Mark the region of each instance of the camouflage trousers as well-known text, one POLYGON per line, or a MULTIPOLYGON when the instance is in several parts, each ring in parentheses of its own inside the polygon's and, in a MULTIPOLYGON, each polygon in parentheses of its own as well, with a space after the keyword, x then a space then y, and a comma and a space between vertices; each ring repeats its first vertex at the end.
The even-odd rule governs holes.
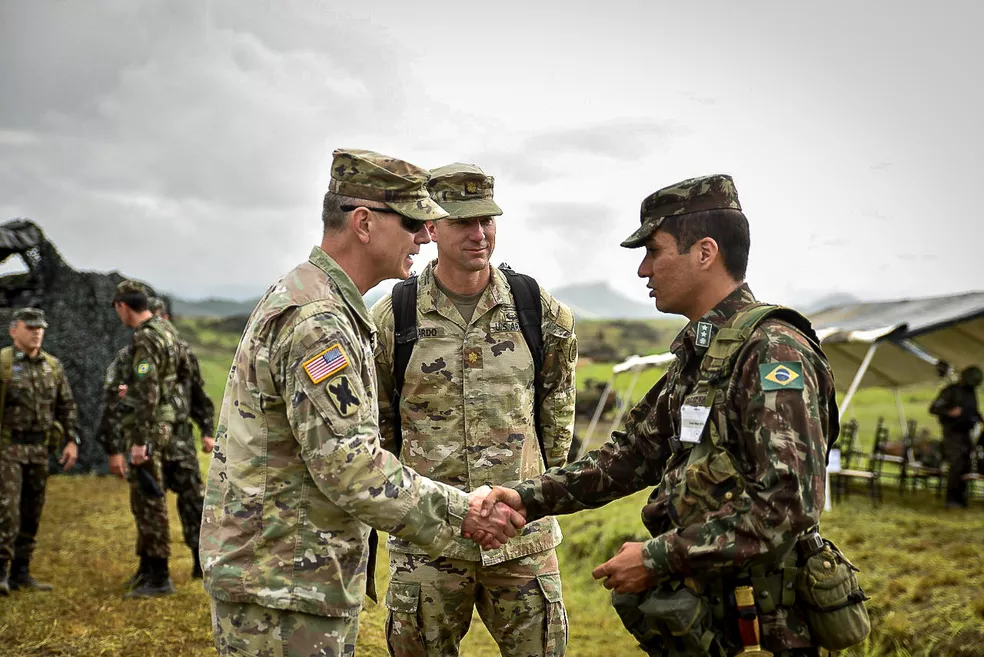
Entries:
POLYGON ((567 617, 562 598, 561 582, 555 549, 545 551, 492 566, 484 566, 479 562, 390 552, 390 582, 386 597, 388 612, 386 631, 390 653, 395 657, 453 657, 458 655, 459 645, 469 628, 474 607, 505 657, 560 657, 566 654, 567 634, 567 617))
MULTIPOLYGON (((170 538, 166 500, 166 496, 156 497, 149 495, 141 488, 135 467, 131 466, 128 475, 130 491, 130 505, 137 529, 136 554, 148 557, 167 559, 170 555, 170 538)), ((152 474, 162 492, 164 491, 163 464, 160 450, 156 449, 152 453, 150 461, 140 466, 152 474)))
POLYGON ((204 487, 200 467, 197 456, 177 460, 166 460, 163 464, 163 482, 166 488, 177 494, 177 510, 181 522, 185 543, 192 551, 197 553, 199 546, 199 537, 203 510, 204 494, 204 487))
POLYGON ((218 655, 222 657, 241 655, 271 657, 351 657, 355 655, 358 626, 358 617, 326 617, 285 610, 272 609, 254 604, 226 602, 212 598, 211 605, 213 635, 218 655))
POLYGON ((45 495, 48 472, 47 450, 45 446, 13 444, 0 448, 0 560, 24 559, 29 561, 32 557, 35 547, 45 495))

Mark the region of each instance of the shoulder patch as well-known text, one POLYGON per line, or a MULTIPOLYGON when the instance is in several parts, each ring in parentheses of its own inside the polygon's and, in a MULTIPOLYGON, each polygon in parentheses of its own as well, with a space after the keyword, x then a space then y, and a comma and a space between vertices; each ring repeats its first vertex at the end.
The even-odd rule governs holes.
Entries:
POLYGON ((313 383, 317 384, 348 367, 350 363, 348 357, 340 343, 336 342, 326 349, 303 363, 303 368, 313 383))
POLYGON ((151 370, 151 365, 149 361, 145 360, 141 360, 137 365, 135 369, 136 375, 141 377, 147 375, 151 370))
POLYGON ((798 362, 780 362, 778 363, 767 363, 759 365, 762 388, 765 392, 786 389, 803 389, 804 383, 802 372, 802 364, 798 362))
POLYGON ((361 405, 361 401, 355 391, 347 375, 342 374, 336 377, 327 384, 327 392, 329 397, 342 417, 347 417, 353 415, 361 405))

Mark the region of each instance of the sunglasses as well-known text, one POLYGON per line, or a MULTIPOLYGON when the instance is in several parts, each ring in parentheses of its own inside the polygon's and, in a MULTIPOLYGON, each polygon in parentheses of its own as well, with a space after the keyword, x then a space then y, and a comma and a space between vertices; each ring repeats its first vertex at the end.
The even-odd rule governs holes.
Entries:
POLYGON ((343 205, 339 208, 345 212, 350 212, 360 207, 363 207, 368 210, 375 212, 399 215, 402 227, 407 231, 414 234, 420 231, 425 226, 425 221, 416 219, 409 218, 390 208, 383 208, 363 206, 347 205, 343 205))

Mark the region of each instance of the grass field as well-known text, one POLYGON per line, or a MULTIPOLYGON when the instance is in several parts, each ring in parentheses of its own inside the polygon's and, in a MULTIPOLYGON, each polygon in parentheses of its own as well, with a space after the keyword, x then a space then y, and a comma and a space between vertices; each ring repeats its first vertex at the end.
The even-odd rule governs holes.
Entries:
MULTIPOLYGON (((124 602, 120 585, 134 570, 134 531, 124 482, 108 477, 51 478, 34 569, 37 576, 58 585, 53 594, 21 593, 0 601, 0 656, 125 655, 213 655, 206 597, 199 582, 188 579, 191 562, 171 500, 172 573, 179 593, 166 599, 124 602)), ((984 655, 984 498, 976 497, 970 510, 942 513, 942 502, 927 491, 900 496, 892 484, 886 484, 886 501, 875 509, 865 495, 857 491, 824 516, 824 533, 836 541, 861 570, 861 582, 869 596, 874 631, 868 643, 844 654, 868 657, 893 656, 984 655)), ((639 516, 646 491, 603 508, 560 519, 566 539, 559 549, 570 628, 569 655, 576 657, 622 657, 640 653, 610 607, 606 590, 590 578, 590 570, 614 554, 623 541, 646 537, 639 516)), ((227 333, 202 331, 196 335, 210 394, 220 400, 230 354, 239 337, 227 333)), ((877 417, 895 418, 894 397, 879 391, 862 391, 856 400, 856 414, 862 427, 862 442, 867 443, 877 417)), ((359 655, 386 656, 383 635, 384 608, 367 601, 361 620, 359 655)), ((489 657, 499 654, 477 617, 460 653, 467 657, 489 657)), ((922 424, 930 422, 926 410, 934 390, 925 388, 904 391, 907 410, 922 424)), ((598 364, 579 370, 580 381, 591 371, 606 380, 611 366, 598 364)), ((636 386, 637 397, 648 388, 657 373, 648 371, 636 386)), ((387 575, 384 557, 376 573, 384 583, 387 575)))

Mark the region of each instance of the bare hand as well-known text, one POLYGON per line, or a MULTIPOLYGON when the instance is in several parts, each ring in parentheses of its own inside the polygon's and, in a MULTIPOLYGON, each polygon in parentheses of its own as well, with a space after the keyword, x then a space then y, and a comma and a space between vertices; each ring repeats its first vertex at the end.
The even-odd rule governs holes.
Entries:
POLYGON ((525 519, 526 513, 526 509, 518 492, 512 489, 496 486, 487 494, 482 502, 481 514, 484 518, 490 514, 497 503, 502 503, 521 513, 525 519))
POLYGON ((204 453, 212 453, 214 446, 214 438, 211 436, 202 436, 202 448, 204 453))
POLYGON ((126 466, 124 458, 122 454, 117 454, 109 456, 109 469, 112 474, 117 476, 122 479, 126 477, 126 466))
POLYGON ((639 593, 653 587, 657 582, 656 577, 645 567, 643 557, 643 542, 630 542, 623 544, 616 556, 593 570, 591 575, 596 579, 606 579, 603 583, 606 588, 621 593, 639 593))
POLYGON ((135 466, 139 466, 147 461, 147 449, 146 445, 141 446, 133 445, 131 449, 131 463, 135 466))
POLYGON ((120 384, 118 387, 118 398, 123 399, 126 395, 128 388, 128 384, 120 384))
POLYGON ((67 472, 74 466, 77 461, 78 455, 78 445, 74 442, 68 442, 64 448, 59 462, 63 467, 63 471, 67 472))
POLYGON ((950 417, 958 417, 962 415, 963 409, 958 406, 950 409, 946 414, 950 417))
POLYGON ((516 535, 518 530, 525 526, 525 514, 518 512, 503 504, 496 505, 489 514, 482 514, 485 492, 482 488, 469 494, 469 510, 462 524, 462 535, 477 542, 485 549, 495 549, 505 544, 508 540, 516 535))

